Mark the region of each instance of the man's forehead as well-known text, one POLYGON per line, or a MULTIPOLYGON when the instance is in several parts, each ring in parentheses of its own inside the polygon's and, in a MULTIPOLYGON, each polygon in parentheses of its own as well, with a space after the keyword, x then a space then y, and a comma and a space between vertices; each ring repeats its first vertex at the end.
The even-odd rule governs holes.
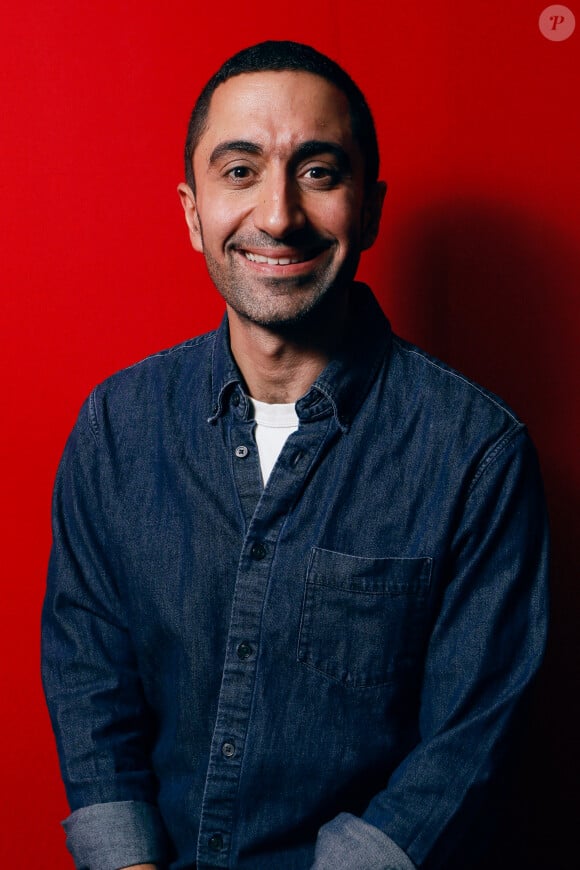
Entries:
POLYGON ((284 93, 296 86, 305 87, 314 92, 325 94, 330 91, 340 94, 346 99, 342 91, 332 82, 319 74, 304 70, 299 69, 295 70, 267 70, 243 72, 229 77, 216 88, 212 98, 225 92, 235 93, 252 91, 275 90, 284 93))
POLYGON ((290 129, 300 124, 310 124, 314 127, 330 127, 350 135, 350 116, 347 97, 337 86, 320 76, 306 71, 285 71, 264 71, 243 73, 230 78, 216 88, 210 102, 205 132, 212 131, 216 133, 232 125, 247 122, 273 124, 278 129, 290 129))

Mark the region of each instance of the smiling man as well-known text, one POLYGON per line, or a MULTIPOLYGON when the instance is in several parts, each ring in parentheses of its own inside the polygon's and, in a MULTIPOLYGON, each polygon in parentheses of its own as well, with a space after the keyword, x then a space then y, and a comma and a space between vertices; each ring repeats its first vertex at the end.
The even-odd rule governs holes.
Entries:
POLYGON ((192 245, 201 254, 227 309, 220 329, 143 361, 96 387, 85 405, 65 451, 55 487, 53 548, 44 613, 44 680, 72 813, 64 824, 77 867, 92 870, 226 868, 298 870, 402 870, 470 867, 469 848, 481 850, 490 815, 490 786, 498 777, 546 643, 547 524, 536 458, 523 424, 501 400, 393 334, 369 288, 354 281, 360 254, 375 241, 385 190, 378 178, 378 153, 373 121, 362 93, 339 66, 306 45, 270 41, 239 52, 211 78, 194 107, 186 145, 186 182, 178 186, 192 245))
POLYGON ((193 153, 194 188, 179 185, 194 248, 204 253, 211 276, 235 317, 269 327, 301 323, 324 302, 329 313, 339 310, 344 318, 347 294, 355 273, 361 249, 373 242, 385 186, 375 182, 369 191, 364 186, 364 157, 352 134, 347 96, 331 83, 306 72, 270 71, 230 78, 215 91, 205 131, 193 153))

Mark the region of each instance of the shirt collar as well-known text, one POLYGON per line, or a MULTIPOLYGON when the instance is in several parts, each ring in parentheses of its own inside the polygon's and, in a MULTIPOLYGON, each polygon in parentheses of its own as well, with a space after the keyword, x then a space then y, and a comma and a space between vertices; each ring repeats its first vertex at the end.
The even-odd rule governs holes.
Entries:
MULTIPOLYGON (((338 351, 307 392, 296 402, 296 410, 300 420, 307 421, 334 414, 340 429, 346 431, 366 396, 381 364, 390 352, 392 334, 388 321, 371 291, 366 285, 356 282, 352 285, 351 302, 351 311, 348 330, 338 351)), ((227 313, 215 335, 212 364, 212 408, 207 422, 215 422, 225 411, 231 398, 236 394, 238 406, 242 400, 245 405, 244 381, 230 351, 227 313), (241 394, 235 389, 238 385, 241 389, 241 394)))

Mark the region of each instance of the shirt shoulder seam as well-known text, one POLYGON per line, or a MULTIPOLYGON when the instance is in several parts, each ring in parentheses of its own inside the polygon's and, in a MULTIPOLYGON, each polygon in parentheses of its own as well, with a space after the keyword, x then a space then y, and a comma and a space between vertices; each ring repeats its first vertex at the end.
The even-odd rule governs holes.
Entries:
POLYGON ((195 349, 209 341, 214 340, 218 330, 214 330, 193 338, 174 346, 153 353, 139 360, 134 363, 124 367, 115 372, 94 387, 89 396, 88 412, 90 431, 98 447, 98 438, 100 429, 98 421, 97 402, 97 394, 106 384, 127 372, 134 370, 150 361, 155 359, 168 357, 174 354, 190 350, 195 349))
POLYGON ((489 449, 481 461, 476 470, 466 495, 469 497, 472 492, 483 475, 499 456, 520 433, 526 433, 526 428, 524 424, 516 420, 515 424, 489 449))
POLYGON ((451 378, 460 381, 477 392, 484 398, 494 405, 514 422, 519 426, 523 425, 517 417, 510 409, 495 398, 490 392, 459 372, 445 365, 416 348, 397 336, 393 336, 393 340, 402 351, 416 357, 429 366, 436 369, 451 378))

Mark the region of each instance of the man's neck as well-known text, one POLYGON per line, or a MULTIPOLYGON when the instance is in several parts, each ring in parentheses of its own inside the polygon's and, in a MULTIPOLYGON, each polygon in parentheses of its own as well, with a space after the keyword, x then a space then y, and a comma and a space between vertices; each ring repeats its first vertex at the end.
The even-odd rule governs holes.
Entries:
POLYGON ((332 323, 318 324, 316 328, 291 331, 280 331, 256 324, 240 316, 228 306, 231 349, 251 396, 259 401, 270 403, 293 403, 305 394, 326 366, 342 337, 346 318, 346 299, 342 311, 337 313, 332 323))

